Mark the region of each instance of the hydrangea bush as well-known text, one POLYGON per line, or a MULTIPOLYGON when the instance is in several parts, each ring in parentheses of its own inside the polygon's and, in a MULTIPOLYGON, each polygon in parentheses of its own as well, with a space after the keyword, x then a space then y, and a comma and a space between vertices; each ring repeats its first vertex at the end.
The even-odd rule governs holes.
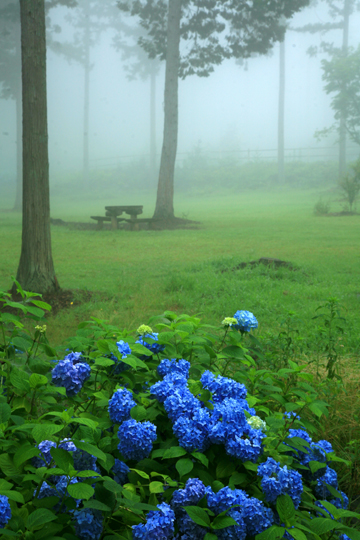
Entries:
POLYGON ((202 324, 199 318, 167 312, 143 325, 135 333, 127 333, 96 319, 80 324, 75 336, 68 341, 66 351, 53 349, 48 343, 43 322, 44 311, 51 308, 37 296, 18 287, 24 301, 13 303, 5 292, 0 293, 3 309, 0 313, 1 338, 0 351, 0 535, 25 540, 131 540, 217 540, 272 540, 278 538, 301 540, 359 540, 360 533, 350 526, 359 515, 348 510, 348 498, 339 488, 336 469, 337 458, 329 442, 316 438, 317 421, 328 410, 311 385, 311 376, 293 361, 289 368, 276 371, 258 369, 248 350, 249 336, 258 325, 255 316, 247 311, 237 311, 216 328, 202 324), (33 323, 34 332, 25 332, 24 321, 18 311, 33 323))

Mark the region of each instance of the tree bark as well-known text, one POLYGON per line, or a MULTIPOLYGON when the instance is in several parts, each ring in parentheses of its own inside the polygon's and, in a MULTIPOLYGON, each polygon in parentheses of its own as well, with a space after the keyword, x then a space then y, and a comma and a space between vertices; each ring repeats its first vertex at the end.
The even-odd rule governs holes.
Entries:
POLYGON ((22 211, 22 95, 21 72, 21 39, 20 24, 18 24, 16 34, 17 38, 16 51, 16 65, 19 66, 17 85, 15 92, 16 118, 16 193, 13 211, 22 211))
MULTIPOLYGON (((341 111, 340 117, 339 132, 339 178, 341 179, 346 172, 346 165, 347 161, 346 156, 346 123, 347 119, 345 111, 341 111)), ((344 56, 348 55, 349 27, 349 22, 352 3, 352 0, 344 0, 343 32, 343 36, 342 49, 344 56)), ((344 83, 343 93, 345 94, 346 90, 346 86, 344 83)))
POLYGON ((169 0, 167 31, 167 44, 164 101, 164 134, 162 150, 156 204, 154 218, 166 220, 170 220, 174 219, 173 195, 174 195, 174 173, 177 148, 178 128, 178 77, 180 53, 180 34, 181 4, 181 0, 169 0))
POLYGON ((279 96, 278 119, 278 180, 279 184, 283 184, 285 182, 284 163, 284 125, 285 103, 285 36, 284 40, 280 42, 280 53, 279 86, 279 96))
POLYGON ((150 76, 150 165, 151 183, 153 182, 156 176, 156 67, 155 60, 152 60, 150 76))
POLYGON ((23 208, 22 243, 20 261, 17 273, 17 278, 23 289, 40 293, 53 292, 59 288, 54 269, 51 250, 50 221, 48 147, 46 82, 46 45, 44 0, 20 0, 21 25, 23 121, 23 208))
POLYGON ((86 0, 84 9, 85 23, 84 39, 85 51, 84 76, 84 111, 83 144, 83 183, 86 184, 89 182, 89 90, 90 68, 90 0, 86 0))

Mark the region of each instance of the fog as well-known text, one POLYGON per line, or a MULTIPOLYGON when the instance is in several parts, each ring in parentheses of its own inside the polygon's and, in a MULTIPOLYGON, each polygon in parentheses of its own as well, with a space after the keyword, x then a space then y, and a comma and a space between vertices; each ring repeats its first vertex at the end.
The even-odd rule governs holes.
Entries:
MULTIPOLYGON (((245 156, 248 151, 256 152, 258 156, 275 158, 277 145, 278 96, 279 82, 279 45, 277 44, 268 56, 251 58, 241 67, 233 61, 226 61, 207 78, 190 77, 179 81, 179 127, 178 164, 196 147, 211 158, 218 155, 245 156)), ((91 50, 89 59, 93 65, 90 75, 90 125, 89 129, 90 169, 111 168, 124 163, 149 159, 150 119, 150 80, 128 80, 121 56, 113 47, 113 30, 107 30, 91 50)), ((341 30, 334 30, 324 35, 294 32, 290 29, 287 33, 286 42, 285 149, 306 159, 308 148, 330 148, 326 155, 335 155, 336 134, 317 143, 313 132, 333 124, 333 113, 330 107, 330 97, 324 93, 321 75, 321 60, 325 55, 310 58, 306 51, 309 46, 320 45, 321 41, 331 41, 336 47, 341 45, 341 30)), ((84 68, 49 50, 47 60, 49 149, 51 181, 82 170, 84 77, 84 68)), ((14 101, 1 99, 0 104, 0 180, 13 181, 16 173, 16 121, 14 101)), ((320 1, 315 7, 310 7, 295 15, 290 22, 291 28, 310 23, 329 21, 327 6, 320 1)), ((163 65, 156 80, 156 146, 159 159, 162 142, 163 114, 164 67, 163 65)), ((51 11, 51 21, 61 26, 62 32, 55 38, 61 40, 70 39, 74 31, 66 20, 67 8, 59 7, 51 11)), ((354 12, 350 22, 350 45, 357 46, 359 42, 360 12, 354 12)))

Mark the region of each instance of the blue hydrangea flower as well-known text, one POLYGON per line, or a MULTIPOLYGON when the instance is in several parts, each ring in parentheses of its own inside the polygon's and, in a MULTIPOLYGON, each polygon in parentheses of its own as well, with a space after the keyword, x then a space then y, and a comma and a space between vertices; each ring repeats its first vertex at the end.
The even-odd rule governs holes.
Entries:
POLYGON ((118 431, 118 437, 120 441, 118 448, 121 454, 123 455, 125 459, 132 459, 138 461, 146 458, 151 454, 153 443, 157 439, 156 430, 156 426, 149 422, 137 422, 133 418, 122 423, 118 431))
MULTIPOLYGON (((48 483, 44 481, 41 486, 37 498, 40 499, 47 498, 53 496, 59 497, 59 495, 55 489, 56 488, 51 487, 48 483)), ((37 489, 35 489, 33 493, 34 498, 35 497, 37 489)))
POLYGON ((243 540, 246 538, 252 537, 260 533, 272 525, 274 521, 274 516, 271 510, 265 507, 262 502, 255 498, 250 497, 243 490, 224 487, 215 494, 209 487, 205 489, 209 509, 217 515, 231 507, 228 513, 237 523, 237 526, 231 526, 226 528, 220 537, 222 539, 239 539, 243 540))
POLYGON ((99 540, 101 536, 103 528, 103 518, 101 512, 99 511, 88 508, 85 508, 74 512, 75 528, 75 532, 79 540, 99 540))
POLYGON ((204 409, 199 409, 189 418, 184 415, 179 417, 175 422, 173 426, 173 432, 179 441, 179 445, 189 452, 197 451, 199 452, 203 452, 210 446, 209 433, 209 429, 211 422, 210 413, 204 409))
POLYGON ((79 359, 82 353, 71 353, 59 362, 52 371, 52 382, 59 387, 65 387, 66 391, 68 397, 73 397, 80 391, 84 383, 90 376, 91 371, 90 367, 87 363, 79 362, 79 359))
POLYGON ((181 374, 175 373, 171 373, 166 375, 162 381, 159 381, 150 387, 150 392, 160 403, 164 403, 167 398, 173 394, 176 388, 181 387, 186 387, 187 383, 187 379, 181 374))
POLYGON ((168 396, 164 402, 164 406, 168 416, 173 423, 181 417, 191 418, 195 412, 201 409, 201 405, 198 399, 196 399, 187 387, 179 386, 174 389, 172 394, 168 396))
POLYGON ((181 508, 183 506, 195 505, 205 496, 206 490, 205 486, 201 480, 197 478, 191 478, 187 480, 187 481, 183 489, 175 490, 172 497, 171 504, 172 508, 176 510, 181 508))
POLYGON ((184 376, 187 380, 189 376, 190 363, 183 359, 175 360, 177 359, 163 359, 158 366, 157 369, 158 374, 162 377, 164 377, 169 374, 173 373, 177 373, 184 376))
POLYGON ((174 538, 174 528, 175 514, 169 505, 165 503, 157 505, 160 511, 152 511, 147 514, 147 523, 136 525, 132 527, 133 532, 132 536, 134 540, 170 540, 174 538))
POLYGON ((257 474, 262 478, 261 482, 262 490, 268 503, 276 503, 277 497, 283 494, 288 494, 291 498, 296 509, 300 505, 303 488, 301 474, 294 470, 288 470, 286 466, 280 468, 280 463, 276 462, 273 458, 268 458, 266 462, 258 466, 257 474))
POLYGON ((186 481, 185 488, 174 491, 171 502, 171 506, 174 510, 181 535, 179 538, 183 539, 203 539, 207 531, 205 528, 201 527, 191 520, 191 519, 182 507, 185 506, 196 506, 201 499, 205 496, 206 490, 204 484, 198 478, 191 478, 186 481))
POLYGON ((325 470, 325 474, 321 478, 317 480, 317 485, 315 488, 315 494, 321 499, 328 499, 331 495, 331 494, 326 485, 326 484, 336 489, 338 488, 338 484, 337 475, 336 471, 331 468, 328 465, 325 470))
POLYGON ((257 328, 258 326, 258 322, 254 315, 250 312, 249 311, 239 310, 234 314, 234 318, 238 321, 238 324, 233 327, 243 332, 250 332, 252 328, 253 329, 257 328))
POLYGON ((246 398, 247 392, 245 385, 237 382, 232 379, 219 375, 215 378, 214 374, 207 370, 203 374, 200 380, 204 388, 212 392, 212 399, 214 403, 222 401, 227 398, 232 398, 238 400, 242 400, 246 398))
POLYGON ((124 421, 130 419, 130 411, 136 404, 130 391, 126 389, 118 389, 113 395, 109 402, 108 408, 110 419, 115 423, 121 424, 124 421))
POLYGON ((148 333, 143 336, 140 336, 136 342, 137 343, 139 343, 144 346, 154 354, 160 353, 161 352, 165 349, 165 345, 162 345, 158 343, 148 343, 144 338, 148 338, 154 341, 158 341, 158 333, 152 332, 154 333, 148 333))
POLYGON ((11 515, 11 510, 8 497, 3 495, 0 495, 0 528, 4 528, 10 519, 12 514, 11 515))
POLYGON ((122 340, 118 341, 120 342, 116 342, 116 343, 118 350, 122 356, 123 359, 127 357, 127 356, 131 354, 131 350, 128 343, 127 343, 122 340))
POLYGON ((128 474, 130 470, 128 466, 122 461, 116 458, 114 466, 111 468, 111 472, 112 472, 114 476, 114 480, 120 484, 120 485, 124 485, 128 480, 128 474))
POLYGON ((49 465, 52 459, 50 452, 51 447, 56 447, 56 443, 52 441, 44 440, 37 445, 41 453, 42 457, 36 457, 32 458, 32 462, 33 466, 38 468, 44 466, 49 465))

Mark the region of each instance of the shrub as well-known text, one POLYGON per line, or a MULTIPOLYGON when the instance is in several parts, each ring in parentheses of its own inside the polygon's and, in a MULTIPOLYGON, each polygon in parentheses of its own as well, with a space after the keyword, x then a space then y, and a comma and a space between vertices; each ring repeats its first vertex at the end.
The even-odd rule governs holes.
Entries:
POLYGON ((0 534, 13 538, 49 540, 176 539, 274 539, 284 537, 297 540, 358 538, 359 533, 347 525, 347 519, 360 516, 347 510, 347 496, 339 489, 334 465, 339 460, 328 441, 316 441, 316 420, 328 412, 311 383, 312 377, 292 360, 277 372, 257 368, 246 345, 257 322, 251 313, 242 311, 224 319, 222 328, 210 327, 194 317, 167 312, 149 321, 151 327, 142 325, 134 336, 96 319, 83 322, 68 343, 70 349, 59 355, 47 342, 43 316, 50 307, 35 295, 19 288, 23 301, 14 303, 4 291, 0 296, 3 307, 0 317, 1 332, 0 459, 0 534), (36 323, 34 332, 26 333, 20 313, 36 323), (77 384, 69 385, 69 373, 73 373, 77 384))

